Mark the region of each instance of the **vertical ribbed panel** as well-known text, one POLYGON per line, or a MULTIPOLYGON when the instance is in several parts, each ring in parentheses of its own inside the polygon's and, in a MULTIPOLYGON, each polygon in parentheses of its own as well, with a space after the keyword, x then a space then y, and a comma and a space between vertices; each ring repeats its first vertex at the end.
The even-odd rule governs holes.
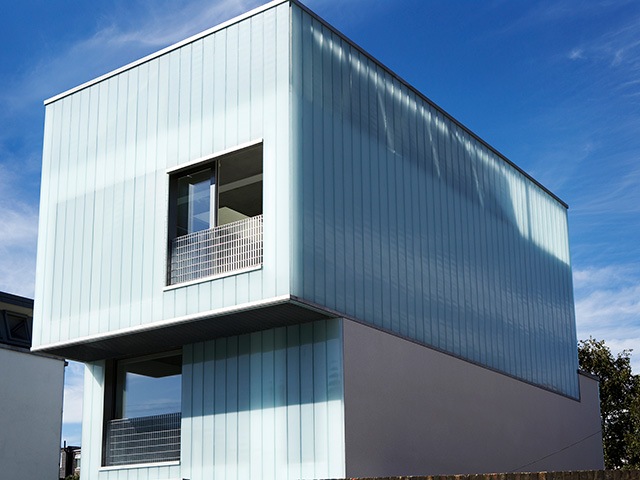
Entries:
POLYGON ((293 154, 296 191, 294 195, 292 293, 345 314, 500 371, 574 397, 578 397, 576 341, 566 211, 562 204, 375 62, 309 14, 294 6, 292 12, 293 154))
POLYGON ((47 105, 43 165, 34 347, 45 345, 273 297, 289 293, 289 53, 290 27, 289 4, 281 4, 157 57, 47 105), (168 189, 167 169, 260 138, 264 140, 263 212, 264 216, 264 262, 261 270, 164 291, 166 274, 168 189))
POLYGON ((342 478, 345 474, 344 449, 343 375, 342 352, 342 320, 333 319, 196 344, 184 348, 182 448, 182 474, 183 478, 234 479, 265 479, 342 478))
POLYGON ((88 447, 91 445, 102 446, 103 412, 105 369, 104 362, 96 362, 89 364, 85 364, 85 368, 83 390, 83 403, 82 444, 87 447, 82 453, 82 467, 84 478, 95 478, 97 470, 100 468, 102 462, 101 453, 101 448, 95 448, 88 447))

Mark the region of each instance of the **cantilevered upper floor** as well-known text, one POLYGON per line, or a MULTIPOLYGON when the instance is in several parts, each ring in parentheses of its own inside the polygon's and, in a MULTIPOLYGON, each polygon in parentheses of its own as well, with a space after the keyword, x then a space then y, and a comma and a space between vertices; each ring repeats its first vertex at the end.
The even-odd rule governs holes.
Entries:
POLYGON ((211 338, 339 316, 368 324, 484 366, 573 397, 578 397, 576 338, 565 204, 481 139, 298 2, 285 0, 271 3, 46 101, 34 338, 34 348, 86 361, 155 352, 211 338))

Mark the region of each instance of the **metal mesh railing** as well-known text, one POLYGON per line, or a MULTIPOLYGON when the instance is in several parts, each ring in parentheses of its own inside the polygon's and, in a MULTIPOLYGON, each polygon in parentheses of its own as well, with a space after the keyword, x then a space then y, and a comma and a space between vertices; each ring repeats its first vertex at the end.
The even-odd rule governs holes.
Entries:
POLYGON ((181 413, 168 414, 134 418, 117 419, 107 422, 106 431, 105 465, 110 466, 180 460, 181 413))
POLYGON ((221 274, 260 265, 263 257, 263 215, 253 217, 230 223, 210 229, 175 238, 171 244, 168 280, 170 285, 221 274))

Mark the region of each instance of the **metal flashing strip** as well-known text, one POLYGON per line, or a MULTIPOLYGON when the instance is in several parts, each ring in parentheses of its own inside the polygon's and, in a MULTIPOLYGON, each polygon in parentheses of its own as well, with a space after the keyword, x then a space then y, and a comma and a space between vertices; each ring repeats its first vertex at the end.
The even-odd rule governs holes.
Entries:
POLYGON ((198 284, 201 283, 242 274, 252 272, 263 268, 262 264, 253 266, 241 269, 218 274, 200 278, 186 282, 173 284, 163 287, 163 292, 169 291, 198 284))
POLYGON ((5 304, 13 306, 21 307, 29 309, 33 309, 34 301, 33 299, 5 292, 0 292, 0 304, 5 304))
POLYGON ((154 468, 176 466, 180 466, 181 462, 178 460, 176 461, 170 461, 147 463, 132 464, 113 466, 103 466, 99 467, 99 472, 106 471, 115 471, 128 469, 147 468, 153 467, 154 468))
POLYGON ((47 105, 105 80, 149 61, 162 56, 188 44, 228 27, 234 24, 256 15, 284 3, 288 3, 292 0, 273 0, 265 4, 201 32, 146 56, 100 76, 45 100, 43 105, 47 105))

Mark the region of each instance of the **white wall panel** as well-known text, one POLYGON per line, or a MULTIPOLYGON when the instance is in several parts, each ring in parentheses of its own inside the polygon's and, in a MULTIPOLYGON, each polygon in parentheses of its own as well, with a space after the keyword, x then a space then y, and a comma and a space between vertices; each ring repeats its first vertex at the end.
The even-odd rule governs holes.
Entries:
POLYGON ((2 386, 0 393, 0 462, 3 478, 56 478, 59 465, 59 451, 62 414, 64 371, 64 360, 34 355, 22 349, 0 345, 0 379, 2 386))
POLYGON ((37 313, 35 347, 119 330, 289 293, 289 38, 289 4, 281 4, 161 55, 46 105, 46 116, 38 268, 37 313), (264 139, 264 261, 262 270, 163 291, 166 282, 168 183, 167 169, 260 138, 264 139))
POLYGON ((334 319, 254 333, 191 345, 184 348, 182 448, 182 476, 186 478, 262 479, 339 478, 345 476, 344 451, 343 377, 342 354, 342 320, 334 319))
POLYGON ((578 396, 576 339, 565 205, 419 94, 312 15, 295 5, 292 12, 293 159, 295 216, 292 222, 295 240, 292 273, 292 294, 480 364, 572 396, 578 396))

